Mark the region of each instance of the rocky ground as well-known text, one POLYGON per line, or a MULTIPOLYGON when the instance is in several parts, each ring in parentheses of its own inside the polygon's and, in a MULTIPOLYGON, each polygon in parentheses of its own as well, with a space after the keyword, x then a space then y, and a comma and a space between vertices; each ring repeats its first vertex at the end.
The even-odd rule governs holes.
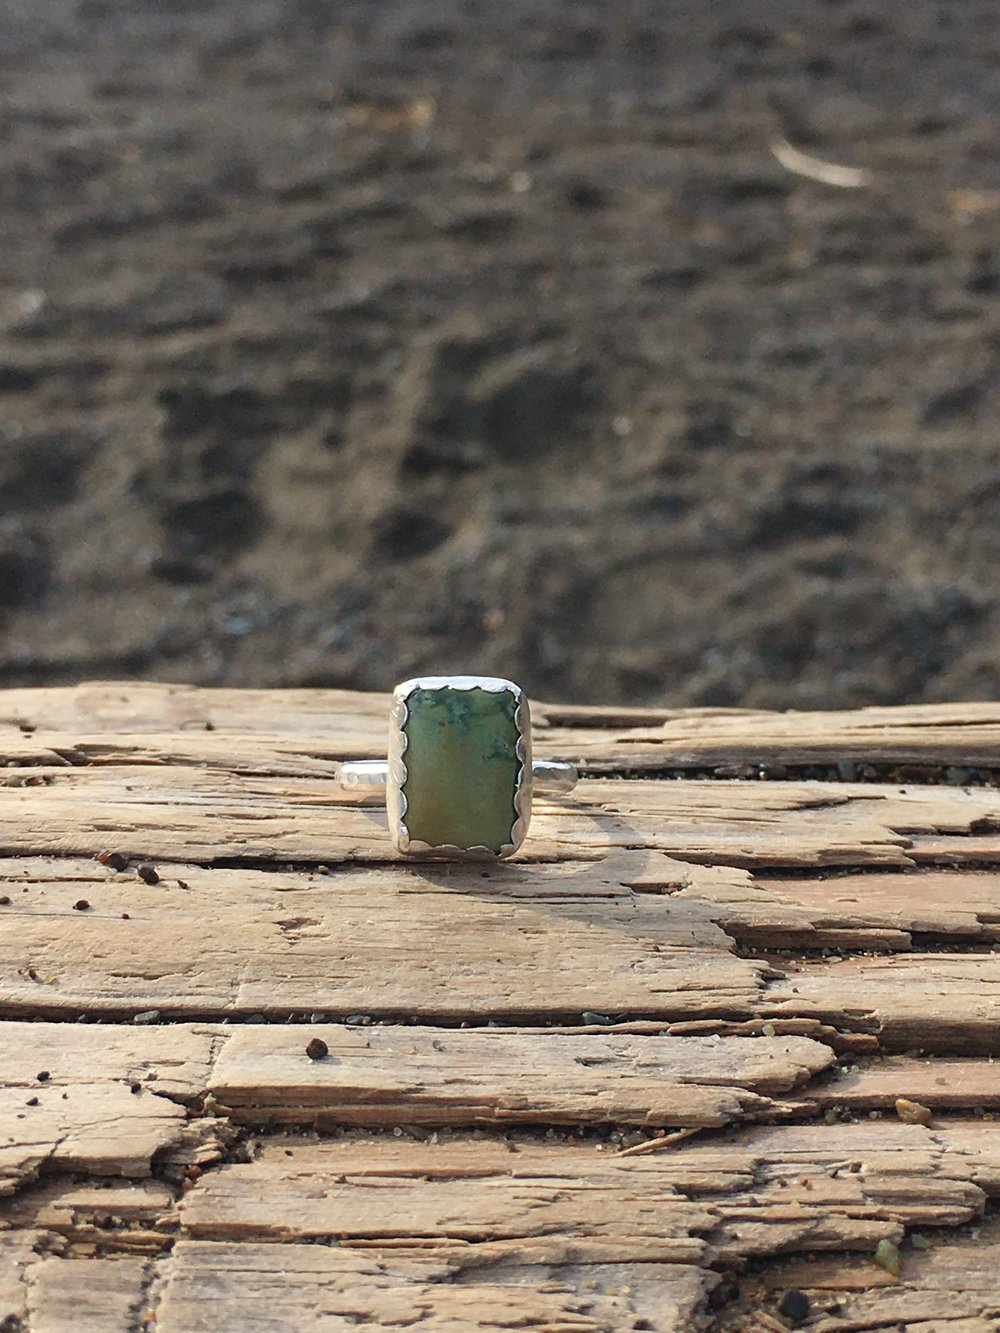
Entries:
POLYGON ((0 0, 0 683, 47 683, 124 674, 214 683, 385 686, 418 671, 482 670, 514 676, 536 695, 592 700, 815 706, 1000 695, 998 356, 1000 352, 1000 40, 993 1, 800 0, 748 6, 741 0, 623 0, 595 3, 405 0, 0 0), (815 159, 863 170, 850 188, 807 179, 779 139, 815 159))

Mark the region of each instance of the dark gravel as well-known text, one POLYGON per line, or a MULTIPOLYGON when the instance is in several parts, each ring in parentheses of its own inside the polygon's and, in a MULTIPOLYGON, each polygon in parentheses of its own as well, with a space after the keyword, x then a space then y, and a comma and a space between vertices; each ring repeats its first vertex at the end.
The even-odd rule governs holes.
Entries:
POLYGON ((110 674, 246 684, 386 686, 419 670, 509 673, 535 694, 581 700, 812 706, 999 696, 1000 222, 1000 37, 991 0, 797 2, 632 0, 596 5, 281 0, 41 0, 0 7, 0 683, 54 683, 110 674), (870 187, 839 189, 790 175, 768 148, 778 134, 817 158, 872 170, 870 187))

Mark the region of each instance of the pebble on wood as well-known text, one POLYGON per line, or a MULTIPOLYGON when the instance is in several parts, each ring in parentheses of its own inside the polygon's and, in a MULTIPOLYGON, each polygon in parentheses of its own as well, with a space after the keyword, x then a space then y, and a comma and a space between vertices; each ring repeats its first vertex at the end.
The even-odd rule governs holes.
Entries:
POLYGON ((310 1040, 304 1051, 311 1060, 317 1060, 325 1058, 329 1052, 327 1043, 320 1038, 315 1037, 310 1040))
POLYGON ((121 853, 116 851, 103 851, 97 855, 95 859, 100 863, 108 867, 117 872, 120 872, 126 869, 128 864, 127 858, 121 853))
POLYGON ((877 1245, 875 1253, 875 1262, 892 1275, 898 1277, 900 1272, 900 1253, 896 1244, 887 1238, 883 1238, 877 1245))
POLYGON ((895 1102, 895 1110, 898 1117, 903 1123, 912 1124, 928 1125, 932 1118, 932 1112, 927 1106, 906 1098, 897 1098, 895 1102))
POLYGON ((160 882, 160 877, 155 867, 150 864, 142 864, 137 869, 136 873, 147 885, 154 885, 160 882))
POLYGON ((810 1302, 808 1296, 799 1289, 791 1288, 785 1292, 778 1306, 778 1313, 794 1324, 803 1323, 810 1315, 810 1302))

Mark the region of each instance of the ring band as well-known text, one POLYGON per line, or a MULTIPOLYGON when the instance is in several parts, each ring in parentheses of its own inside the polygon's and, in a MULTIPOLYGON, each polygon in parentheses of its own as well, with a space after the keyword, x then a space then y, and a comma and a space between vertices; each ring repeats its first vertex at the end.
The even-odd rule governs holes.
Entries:
MULTIPOLYGON (((338 780, 345 789, 384 793, 387 788, 389 767, 386 761, 359 760, 342 763, 338 771, 338 780)), ((578 769, 570 763, 534 760, 532 764, 533 793, 546 793, 554 795, 569 794, 578 782, 578 769)))
POLYGON ((451 859, 489 859, 509 857, 521 846, 529 826, 533 789, 560 795, 571 791, 579 776, 573 764, 546 761, 532 762, 530 711, 524 692, 511 681, 491 676, 420 677, 397 685, 392 698, 387 761, 347 761, 338 769, 338 780, 345 789, 385 792, 391 834, 397 851, 406 856, 451 859))

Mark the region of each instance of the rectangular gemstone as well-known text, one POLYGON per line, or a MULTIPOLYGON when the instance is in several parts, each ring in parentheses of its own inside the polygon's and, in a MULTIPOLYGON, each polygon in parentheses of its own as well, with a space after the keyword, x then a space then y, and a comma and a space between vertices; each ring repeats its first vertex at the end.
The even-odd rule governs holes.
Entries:
POLYGON ((518 700, 510 690, 492 691, 477 687, 460 689, 449 686, 416 686, 406 696, 407 717, 403 727, 407 745, 402 756, 408 772, 402 790, 406 803, 404 819, 410 838, 435 847, 451 846, 466 849, 484 847, 497 854, 512 841, 512 829, 517 816, 514 804, 520 768, 517 747, 519 734, 515 716, 518 700))

